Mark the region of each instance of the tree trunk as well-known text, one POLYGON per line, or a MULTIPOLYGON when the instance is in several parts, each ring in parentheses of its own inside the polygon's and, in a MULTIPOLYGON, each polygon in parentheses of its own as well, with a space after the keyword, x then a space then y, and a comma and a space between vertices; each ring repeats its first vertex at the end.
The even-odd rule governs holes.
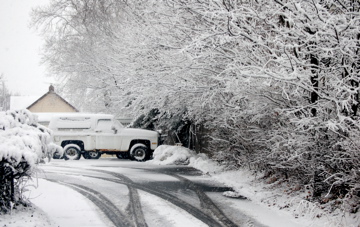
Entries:
MULTIPOLYGON (((310 56, 311 70, 312 74, 311 79, 311 83, 313 87, 313 90, 310 95, 310 99, 311 103, 315 103, 317 102, 319 98, 318 93, 319 86, 318 69, 319 61, 315 55, 311 54, 310 56)), ((316 116, 317 112, 316 108, 312 108, 311 112, 314 117, 316 116)))

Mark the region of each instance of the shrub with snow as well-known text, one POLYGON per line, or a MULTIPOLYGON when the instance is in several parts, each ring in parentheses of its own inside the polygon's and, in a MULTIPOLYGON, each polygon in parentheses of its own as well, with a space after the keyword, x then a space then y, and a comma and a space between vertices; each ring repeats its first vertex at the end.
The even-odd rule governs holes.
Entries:
POLYGON ((148 162, 150 162, 154 164, 166 165, 173 164, 182 164, 186 165, 190 163, 190 158, 196 155, 197 154, 193 151, 187 148, 181 146, 177 146, 161 145, 154 151, 153 155, 154 159, 148 162))
POLYGON ((36 117, 26 110, 20 110, 16 111, 1 112, 0 115, 0 213, 9 211, 13 207, 23 202, 21 196, 21 190, 22 184, 26 179, 31 177, 32 172, 38 163, 46 158, 50 159, 55 151, 62 152, 62 148, 52 143, 51 138, 51 131, 37 123, 36 117))
POLYGON ((198 154, 194 151, 182 146, 161 145, 154 151, 152 160, 148 161, 150 163, 160 165, 169 165, 173 164, 178 165, 188 165, 198 169, 205 173, 221 171, 222 167, 215 162, 211 160, 204 154, 198 154))

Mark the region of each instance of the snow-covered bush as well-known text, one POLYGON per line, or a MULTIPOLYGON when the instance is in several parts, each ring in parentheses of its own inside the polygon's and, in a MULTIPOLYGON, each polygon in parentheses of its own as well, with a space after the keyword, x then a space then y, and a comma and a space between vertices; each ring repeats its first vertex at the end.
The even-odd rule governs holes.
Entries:
POLYGON ((192 150, 182 146, 161 145, 154 151, 152 160, 147 162, 158 165, 188 165, 198 169, 205 173, 211 173, 218 172, 223 170, 223 166, 218 165, 218 163, 211 160, 206 154, 202 153, 197 154, 196 152, 192 150))
MULTIPOLYGON (((214 151, 213 158, 224 165, 229 169, 244 168, 244 167, 255 171, 265 171, 270 178, 275 176, 278 180, 306 185, 310 193, 306 199, 323 203, 329 203, 329 207, 343 209, 350 212, 358 212, 360 198, 359 175, 360 163, 359 141, 360 135, 359 129, 360 125, 358 120, 338 122, 339 128, 335 129, 328 123, 329 116, 323 115, 318 112, 318 117, 312 117, 309 109, 308 117, 298 113, 294 114, 280 109, 280 107, 267 102, 264 108, 254 108, 250 102, 264 102, 264 100, 259 99, 250 101, 246 107, 239 110, 233 110, 233 115, 238 117, 219 117, 208 123, 213 128, 211 146, 214 151), (221 126, 216 128, 216 124, 221 126)), ((303 109, 301 113, 307 113, 303 109)))
POLYGON ((23 181, 30 177, 37 164, 41 161, 47 158, 50 159, 55 151, 62 152, 61 148, 52 143, 51 138, 51 132, 46 128, 38 124, 36 117, 31 114, 28 110, 21 110, 17 111, 0 112, 0 212, 6 212, 14 206, 22 202, 21 193, 21 189, 23 181))
POLYGON ((165 165, 172 164, 182 164, 186 165, 190 163, 190 158, 196 155, 197 154, 193 151, 187 148, 181 146, 177 146, 161 145, 154 151, 153 155, 153 159, 148 162, 150 162, 154 164, 161 164, 165 165))

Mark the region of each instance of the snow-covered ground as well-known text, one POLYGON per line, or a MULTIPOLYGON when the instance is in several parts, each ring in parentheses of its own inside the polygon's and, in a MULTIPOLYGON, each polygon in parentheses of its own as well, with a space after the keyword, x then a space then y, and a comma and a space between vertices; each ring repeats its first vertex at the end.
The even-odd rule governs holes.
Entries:
POLYGON ((45 180, 41 179, 29 183, 27 190, 29 190, 26 194, 33 204, 31 210, 27 211, 26 209, 14 210, 12 214, 0 216, 0 227, 34 227, 47 226, 52 227, 65 226, 85 226, 94 227, 111 226, 111 222, 106 222, 104 218, 100 216, 96 206, 79 193, 65 186, 45 180), (69 206, 67 201, 72 201, 73 206, 69 206))
MULTIPOLYGON (((227 196, 245 196, 249 200, 237 200, 232 206, 267 226, 281 227, 296 226, 328 226, 339 226, 358 227, 360 223, 360 215, 348 216, 339 213, 327 214, 317 206, 302 199, 305 193, 300 190, 292 192, 286 191, 280 185, 262 183, 259 176, 255 176, 246 170, 230 171, 222 171, 222 168, 203 155, 199 155, 192 151, 183 147, 162 145, 154 152, 154 159, 145 163, 153 165, 167 165, 174 164, 189 165, 201 170, 215 179, 233 188, 236 192, 226 192, 227 196)), ((16 210, 10 214, 0 216, 0 227, 45 226, 112 226, 112 223, 102 216, 97 207, 86 198, 74 190, 64 186, 40 179, 29 184, 27 195, 33 204, 33 208, 16 210), (76 206, 68 206, 67 201, 75 201, 76 206)), ((204 224, 185 212, 165 201, 147 193, 141 191, 140 196, 144 207, 148 206, 155 209, 146 212, 156 212, 161 213, 168 219, 172 226, 194 226, 204 226, 204 224)), ((157 220, 148 220, 149 226, 156 225, 157 220)), ((151 213, 145 216, 152 217, 151 213)))
MULTIPOLYGON (((263 179, 263 175, 259 174, 256 176, 248 170, 224 171, 221 166, 211 160, 205 154, 197 154, 193 151, 183 147, 162 145, 154 152, 154 159, 147 162, 160 165, 177 164, 186 164, 198 169, 206 174, 210 174, 214 179, 225 184, 225 185, 233 188, 236 192, 226 192, 227 196, 244 196, 254 203, 244 205, 240 203, 236 208, 260 221, 266 225, 273 226, 279 225, 282 223, 268 223, 272 220, 269 216, 269 210, 278 214, 285 219, 298 223, 302 226, 351 227, 360 227, 360 214, 346 214, 339 211, 335 211, 330 214, 321 208, 321 206, 304 200, 308 191, 297 187, 297 185, 286 184, 275 181, 265 183, 263 179)), ((284 221, 284 226, 289 222, 284 221)))

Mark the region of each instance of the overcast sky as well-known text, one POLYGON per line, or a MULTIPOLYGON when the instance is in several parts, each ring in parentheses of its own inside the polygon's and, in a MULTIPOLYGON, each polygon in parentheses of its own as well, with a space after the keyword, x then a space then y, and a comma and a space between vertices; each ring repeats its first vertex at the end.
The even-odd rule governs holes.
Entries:
POLYGON ((42 42, 42 40, 33 29, 29 28, 31 8, 40 5, 46 4, 50 0, 0 0, 0 74, 4 75, 6 79, 6 84, 10 92, 25 95, 42 95, 48 91, 48 87, 53 81, 50 77, 45 77, 46 71, 45 67, 40 65, 40 53, 42 42))

